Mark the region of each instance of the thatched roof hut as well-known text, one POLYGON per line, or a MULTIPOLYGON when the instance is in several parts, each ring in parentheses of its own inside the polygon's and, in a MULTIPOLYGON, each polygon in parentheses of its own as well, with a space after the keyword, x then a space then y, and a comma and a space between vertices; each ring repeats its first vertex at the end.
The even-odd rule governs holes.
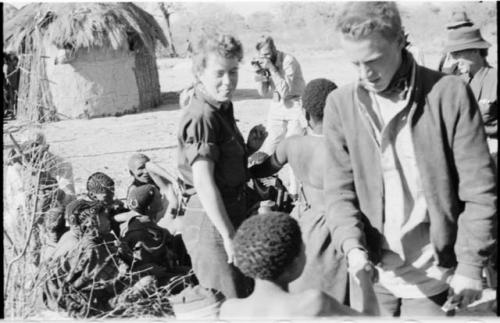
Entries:
POLYGON ((20 58, 21 76, 18 104, 18 118, 32 120, 47 120, 114 115, 156 107, 160 101, 160 89, 155 54, 156 39, 166 46, 167 41, 159 25, 151 15, 132 3, 35 3, 23 6, 4 26, 4 45, 7 50, 17 52, 20 58))
POLYGON ((11 4, 7 3, 3 3, 3 13, 2 11, 4 21, 6 21, 10 19, 18 10, 18 9, 11 4))

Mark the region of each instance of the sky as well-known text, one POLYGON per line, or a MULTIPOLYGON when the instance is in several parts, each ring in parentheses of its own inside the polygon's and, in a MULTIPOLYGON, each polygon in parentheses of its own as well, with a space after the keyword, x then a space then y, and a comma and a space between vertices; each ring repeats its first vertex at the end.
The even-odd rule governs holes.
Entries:
MULTIPOLYGON (((219 2, 224 2, 227 7, 233 10, 242 15, 245 15, 257 11, 269 9, 275 5, 277 1, 256 1, 252 2, 248 1, 237 1, 231 0, 233 1, 216 1, 219 2)), ((4 1, 13 5, 17 8, 20 8, 25 5, 32 2, 16 1, 11 1, 4 1)), ((198 1, 194 1, 190 0, 188 1, 184 0, 180 2, 200 2, 198 1)), ((43 1, 46 2, 67 2, 65 1, 59 1, 43 1)), ((153 2, 151 1, 139 1, 142 2, 153 2)), ((89 2, 88 0, 83 2, 89 2)), ((206 0, 202 2, 207 2, 206 0)))
MULTIPOLYGON (((261 11, 272 10, 276 5, 279 0, 257 1, 240 0, 222 1, 210 1, 188 0, 181 0, 181 2, 215 2, 224 3, 230 9, 243 16, 250 14, 256 11, 261 11)), ((31 2, 18 1, 14 0, 15 1, 6 1, 6 2, 13 5, 18 8, 19 8, 31 2)), ((405 2, 404 6, 421 5, 421 1, 397 1, 400 2, 405 2)), ((65 2, 67 1, 53 0, 51 1, 43 1, 46 2, 65 2)), ((310 2, 314 0, 299 0, 302 2, 310 2)), ((77 2, 89 2, 89 0, 81 0, 77 2)), ((431 1, 434 3, 439 5, 439 2, 431 1)), ((151 1, 139 1, 142 2, 153 2, 151 1)))

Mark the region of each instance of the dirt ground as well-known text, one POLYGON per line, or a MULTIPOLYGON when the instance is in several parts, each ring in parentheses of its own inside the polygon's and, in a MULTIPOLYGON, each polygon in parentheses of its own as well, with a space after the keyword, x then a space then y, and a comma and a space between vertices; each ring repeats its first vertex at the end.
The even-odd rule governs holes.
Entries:
MULTIPOLYGON (((70 120, 40 125, 39 129, 44 132, 53 152, 73 163, 76 191, 84 192, 86 180, 91 173, 98 171, 105 172, 115 180, 117 197, 124 198, 130 179, 127 169, 127 159, 135 152, 142 152, 146 154, 173 174, 176 174, 176 153, 177 145, 176 136, 178 120, 180 116, 177 101, 178 92, 190 84, 192 80, 189 60, 183 59, 158 59, 161 88, 165 94, 166 104, 149 111, 117 117, 98 118, 89 120, 70 120)), ((234 97, 235 115, 238 125, 245 137, 252 126, 265 122, 270 100, 260 98, 254 88, 250 66, 250 56, 242 62, 240 73, 240 81, 234 97)), ((320 52, 313 54, 297 52, 296 56, 301 64, 306 81, 321 77, 329 78, 340 86, 356 79, 355 68, 338 52, 320 52)), ((463 314, 475 316, 493 315, 492 305, 496 303, 495 291, 488 290, 479 304, 463 314)), ((5 131, 14 130, 20 127, 20 122, 15 121, 4 124, 4 149, 11 147, 11 142, 5 131)), ((21 141, 27 137, 32 130, 21 129, 14 133, 15 137, 21 141)), ((426 57, 426 64, 433 68, 437 64, 438 55, 434 54, 426 57)))
MULTIPOLYGON (((177 99, 179 91, 192 83, 191 62, 186 59, 159 59, 158 63, 161 89, 165 96, 165 104, 155 109, 139 113, 115 117, 97 118, 89 120, 69 120, 40 125, 39 129, 44 132, 53 152, 73 162, 76 190, 82 193, 88 176, 95 171, 104 171, 115 179, 118 197, 124 197, 129 178, 126 163, 129 156, 138 151, 145 153, 172 173, 176 173, 176 135, 178 119, 180 115, 177 99)), ((234 96, 235 116, 242 133, 246 136, 251 127, 260 123, 265 124, 269 100, 258 96, 254 83, 250 63, 251 57, 245 57, 241 65, 238 88, 234 96)), ((306 81, 321 77, 330 79, 340 86, 356 79, 356 72, 352 64, 337 51, 332 52, 298 53, 295 55, 301 64, 304 77, 306 81)), ((14 121, 4 124, 4 149, 11 146, 11 142, 6 132, 18 128, 20 122, 14 121)), ((34 127, 22 129, 14 133, 15 137, 22 141, 34 127)), ((437 56, 433 55, 429 61, 437 61, 437 56)))

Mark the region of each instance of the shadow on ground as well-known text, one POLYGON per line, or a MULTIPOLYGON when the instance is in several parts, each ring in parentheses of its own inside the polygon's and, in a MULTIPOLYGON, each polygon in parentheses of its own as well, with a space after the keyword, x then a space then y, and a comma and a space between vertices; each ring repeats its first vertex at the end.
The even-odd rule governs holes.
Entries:
MULTIPOLYGON (((151 111, 155 110, 166 111, 176 110, 179 109, 179 104, 178 106, 180 91, 172 91, 170 92, 161 92, 161 101, 160 106, 152 109, 144 110, 139 112, 151 111)), ((233 96, 233 101, 250 100, 259 99, 263 99, 258 93, 256 89, 237 89, 233 96)))

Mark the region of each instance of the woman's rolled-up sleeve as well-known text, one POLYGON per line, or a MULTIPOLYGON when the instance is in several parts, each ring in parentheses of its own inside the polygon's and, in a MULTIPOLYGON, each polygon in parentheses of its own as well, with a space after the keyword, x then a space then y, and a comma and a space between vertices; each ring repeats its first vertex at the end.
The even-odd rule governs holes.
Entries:
POLYGON ((193 118, 187 122, 183 130, 182 140, 183 142, 183 150, 189 164, 192 165, 196 160, 203 159, 207 159, 217 163, 220 155, 220 151, 217 143, 218 127, 216 120, 207 116, 201 116, 203 117, 193 118))

